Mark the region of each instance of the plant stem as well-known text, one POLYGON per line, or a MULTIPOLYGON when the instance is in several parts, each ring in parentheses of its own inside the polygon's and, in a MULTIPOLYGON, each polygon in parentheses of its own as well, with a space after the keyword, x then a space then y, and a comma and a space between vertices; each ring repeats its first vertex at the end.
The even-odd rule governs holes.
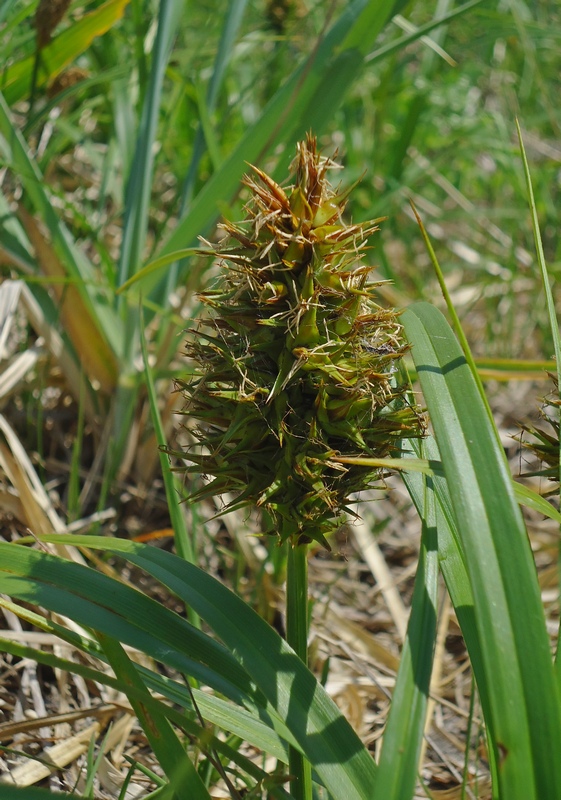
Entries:
MULTIPOLYGON (((287 641, 302 661, 307 665, 308 615, 308 596, 307 545, 294 545, 288 540, 286 612, 287 641)), ((291 794, 295 800, 312 800, 312 790, 311 765, 298 750, 291 747, 289 751, 289 771, 293 778, 290 788, 291 794)))

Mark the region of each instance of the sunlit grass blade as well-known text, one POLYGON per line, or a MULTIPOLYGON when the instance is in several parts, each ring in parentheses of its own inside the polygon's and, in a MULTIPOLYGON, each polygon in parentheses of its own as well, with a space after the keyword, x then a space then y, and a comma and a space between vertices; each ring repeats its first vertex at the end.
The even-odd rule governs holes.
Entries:
POLYGON ((556 362, 552 359, 535 360, 521 359, 493 358, 479 357, 475 359, 478 372, 482 377, 501 381, 520 380, 546 380, 544 372, 554 370, 556 362))
POLYGON ((173 42, 184 5, 178 0, 160 3, 156 38, 153 49, 150 79, 142 111, 135 151, 127 184, 125 200, 125 216, 119 266, 119 284, 121 285, 135 273, 141 261, 144 248, 148 223, 148 211, 152 187, 154 156, 154 143, 159 117, 163 81, 173 42))
MULTIPOLYGON (((212 577, 176 556, 161 550, 122 540, 110 540, 100 537, 71 537, 74 544, 95 547, 123 556, 151 574, 196 611, 213 629, 235 658, 239 669, 247 670, 258 688, 287 727, 330 793, 335 797, 363 800, 372 797, 376 776, 376 765, 348 723, 314 677, 277 633, 244 602, 212 577)), ((0 583, 0 589, 8 591, 4 586, 9 576, 4 576, 0 583)), ((60 537, 43 537, 51 541, 60 537)))
POLYGON ((529 487, 514 480, 513 485, 515 497, 520 505, 530 508, 547 517, 561 524, 561 513, 545 498, 529 487))
POLYGON ((155 259, 146 264, 120 286, 116 290, 115 294, 118 295, 128 290, 132 285, 178 260, 187 258, 199 253, 202 248, 185 248, 155 259))
MULTIPOLYGON (((129 0, 107 0, 107 2, 85 15, 79 20, 73 23, 41 50, 40 65, 37 77, 37 87, 46 84, 89 47, 94 38, 103 34, 113 26, 122 16, 129 0)), ((2 90, 8 104, 12 105, 26 96, 30 88, 35 59, 35 54, 9 66, 2 76, 2 90)))
POLYGON ((425 483, 423 516, 423 533, 418 567, 407 633, 402 652, 389 717, 384 734, 382 750, 378 767, 377 791, 383 800, 407 800, 413 796, 418 774, 429 692, 435 641, 438 598, 438 558, 435 497, 431 478, 426 478, 425 483))
MULTIPOLYGON (((386 458, 380 459, 364 457, 335 457, 331 460, 337 463, 369 467, 382 467, 404 473, 420 473, 431 477, 444 475, 442 464, 439 460, 434 459, 414 458, 407 456, 400 458, 386 458)), ((520 505, 530 508, 549 518, 561 523, 561 513, 542 496, 528 486, 513 480, 512 484, 515 497, 520 505)))
POLYGON ((480 642, 488 707, 487 723, 495 759, 499 766, 500 795, 511 798, 561 797, 561 765, 553 767, 548 754, 548 742, 561 740, 561 717, 542 605, 533 558, 524 524, 516 502, 505 456, 473 375, 453 334, 441 313, 428 304, 420 303, 407 310, 402 318, 409 340, 415 342, 412 351, 434 429, 449 490, 463 556, 474 599, 474 615, 480 642))

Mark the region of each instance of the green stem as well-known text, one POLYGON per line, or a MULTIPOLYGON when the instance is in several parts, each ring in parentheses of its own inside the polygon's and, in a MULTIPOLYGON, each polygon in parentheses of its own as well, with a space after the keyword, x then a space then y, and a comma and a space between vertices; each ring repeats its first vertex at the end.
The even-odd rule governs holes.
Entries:
MULTIPOLYGON (((289 540, 288 544, 286 610, 287 641, 302 661, 307 665, 308 615, 308 598, 307 545, 293 545, 289 540)), ((299 751, 293 748, 289 748, 289 770, 293 779, 290 785, 291 794, 294 800, 312 800, 312 790, 311 765, 299 751)))

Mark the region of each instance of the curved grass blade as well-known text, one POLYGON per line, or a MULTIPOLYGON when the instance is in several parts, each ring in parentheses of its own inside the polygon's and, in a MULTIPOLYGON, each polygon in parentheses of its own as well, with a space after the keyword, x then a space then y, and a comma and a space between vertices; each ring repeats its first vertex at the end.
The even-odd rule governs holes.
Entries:
POLYGON ((519 504, 528 507, 549 518, 561 524, 561 513, 542 496, 529 487, 515 481, 513 481, 514 494, 519 504))
POLYGON ((201 248, 183 248, 182 250, 176 251, 151 261, 144 266, 115 290, 115 294, 118 295, 128 290, 132 285, 153 273, 174 262, 200 253, 201 248))
POLYGON ((538 262, 545 294, 549 321, 553 339, 558 387, 561 392, 561 338, 555 305, 550 283, 543 247, 529 167, 522 138, 522 134, 518 120, 516 120, 517 131, 522 158, 529 202, 532 219, 532 226, 538 262))
MULTIPOLYGON (((186 711, 180 711, 141 690, 107 674, 77 662, 58 657, 53 654, 0 637, 0 646, 3 652, 73 674, 81 675, 86 680, 98 682, 143 702, 148 710, 165 716, 177 727, 195 738, 204 737, 206 744, 228 758, 256 780, 262 780, 266 775, 259 767, 193 721, 193 706, 190 694, 183 685, 139 665, 135 665, 147 687, 165 696, 172 703, 178 705, 186 711)), ((273 729, 247 711, 229 702, 196 689, 192 689, 192 695, 204 719, 280 760, 283 764, 288 762, 287 750, 282 739, 276 735, 273 729)), ((104 654, 92 643, 92 647, 81 647, 85 652, 97 659, 104 661, 104 654)), ((65 641, 72 639, 62 636, 65 641)))
POLYGON ((103 633, 140 650, 213 688, 236 702, 249 707, 265 707, 265 701, 236 659, 221 645, 192 626, 185 620, 138 591, 87 567, 26 548, 0 542, 0 590, 8 595, 52 610, 64 615, 71 613, 74 621, 103 633))
POLYGON ((498 768, 499 794, 511 800, 550 797, 561 798, 561 764, 553 766, 549 752, 550 742, 561 741, 561 715, 535 567, 524 524, 516 502, 505 456, 473 375, 451 330, 441 313, 427 303, 419 303, 407 310, 402 318, 409 341, 414 343, 412 352, 435 433, 448 486, 462 554, 473 596, 475 622, 479 636, 488 703, 487 725, 498 768))
MULTIPOLYGON (((193 608, 214 630, 241 666, 247 672, 292 734, 329 792, 335 797, 344 797, 350 800, 369 800, 375 795, 376 765, 348 723, 314 677, 277 633, 242 600, 206 573, 170 553, 124 540, 110 540, 106 538, 72 536, 72 543, 119 554, 147 571, 193 608)), ((53 541, 59 538, 48 536, 44 540, 53 541)))
MULTIPOLYGON (((360 457, 335 457, 331 459, 337 463, 369 467, 377 466, 405 473, 420 473, 431 477, 444 475, 442 464, 438 459, 415 458, 405 456, 401 458, 386 458, 380 459, 360 457)), ((542 496, 530 488, 513 480, 513 491, 518 503, 534 510, 549 518, 561 523, 561 513, 542 496)))

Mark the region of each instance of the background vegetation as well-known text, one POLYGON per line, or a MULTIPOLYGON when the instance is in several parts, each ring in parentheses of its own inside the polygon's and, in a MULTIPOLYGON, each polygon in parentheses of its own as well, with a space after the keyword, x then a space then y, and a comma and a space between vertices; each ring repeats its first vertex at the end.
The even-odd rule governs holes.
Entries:
MULTIPOLYGON (((284 573, 283 555, 273 543, 252 537, 260 522, 241 513, 214 520, 220 505, 175 505, 192 489, 162 470, 157 441, 175 445, 181 397, 173 391, 173 377, 188 378, 189 366, 182 354, 184 334, 199 311, 196 293, 212 280, 212 269, 193 252, 199 235, 215 240, 219 216, 241 219, 244 196, 239 183, 249 161, 284 180, 298 140, 311 128, 328 156, 337 151, 344 187, 360 180, 348 203, 347 218, 357 221, 387 216, 367 258, 388 283, 384 297, 399 309, 421 299, 445 307, 408 200, 412 197, 435 246, 451 296, 485 380, 507 451, 518 461, 509 435, 549 390, 544 369, 553 369, 554 345, 536 259, 515 117, 522 126, 549 273, 555 279, 559 264, 558 208, 561 121, 557 93, 561 20, 557 2, 392 3, 385 0, 344 3, 272 2, 189 3, 112 0, 82 4, 6 0, 0 9, 0 182, 0 291, 2 508, 6 541, 72 532, 151 541, 220 577, 281 631, 279 601, 284 573)), ((185 661, 190 647, 213 647, 166 613, 187 607, 191 623, 199 625, 195 598, 169 601, 154 566, 135 554, 130 563, 96 553, 93 537, 80 551, 60 542, 43 547, 99 568, 82 611, 69 586, 86 578, 61 573, 70 594, 54 598, 40 583, 54 563, 19 554, 0 588, 24 604, 6 607, 6 736, 7 747, 43 758, 46 739, 77 740, 87 766, 66 759, 63 789, 78 787, 83 796, 124 797, 122 755, 103 760, 117 745, 146 773, 146 792, 188 776, 194 797, 230 789, 224 764, 236 763, 254 796, 283 790, 270 761, 255 767, 242 739, 283 761, 287 722, 263 682, 256 698, 226 651, 210 649, 196 669, 185 661), (111 591, 127 610, 142 601, 103 582, 103 575, 139 585, 163 605, 137 606, 157 621, 140 636, 129 619, 100 620, 96 599, 111 591), (113 674, 119 676, 111 691, 137 686, 130 699, 147 738, 130 729, 101 741, 115 696, 108 693, 113 674), (49 729, 48 715, 86 710, 99 701, 108 714, 89 726, 49 729), (165 745, 150 737, 148 686, 184 709, 176 718, 152 705, 165 745), (202 717, 229 731, 229 739, 203 747, 202 717), (28 707, 43 721, 34 742, 18 727, 28 707), (111 636, 148 654, 141 669, 134 668, 111 636), (178 673, 194 676, 197 714, 184 720, 194 701, 175 679, 178 673), (195 770, 174 731, 178 728, 200 753, 195 770), (185 650, 165 661, 175 636, 184 637, 185 650), (8 577, 18 571, 35 579, 22 590, 8 577), (224 698, 244 706, 247 717, 234 717, 224 698), (198 691, 198 681, 217 690, 214 702, 198 691), (72 657, 71 680, 57 671, 72 657), (164 645, 158 638, 158 624, 169 633, 164 645)), ((356 614, 352 648, 361 640, 384 688, 374 696, 359 688, 341 693, 356 729, 374 752, 387 711, 385 677, 394 676, 405 631, 421 532, 398 488, 364 513, 365 527, 340 533, 332 561, 315 552, 316 599, 326 637, 336 636, 340 668, 329 664, 330 649, 320 638, 314 671, 352 686, 341 625, 329 630, 329 613, 356 614), (391 591, 387 562, 403 596, 391 591), (386 606, 371 599, 381 585, 386 606), (368 536, 383 531, 382 548, 368 536)), ((460 672, 468 683, 433 683, 437 721, 454 746, 429 738, 429 751, 411 753, 409 788, 393 787, 396 797, 414 796, 417 759, 426 796, 487 797, 500 769, 489 754, 478 750, 482 728, 458 623, 448 609, 441 610, 441 660, 446 677, 460 672)), ((532 532, 551 635, 556 629, 556 533, 536 512, 532 532)), ((21 786, 58 780, 47 767, 35 774, 16 752, 10 765, 21 786)), ((204 619, 227 646, 225 619, 204 619)), ((521 796, 557 797, 520 783, 521 796)), ((138 768, 126 778, 142 789, 138 768)), ((396 764, 387 760, 379 772, 389 776, 396 764)), ((357 773, 371 769, 357 757, 357 773)), ((251 654, 235 655, 247 668, 251 654)), ((320 768, 323 785, 334 778, 320 768)))

